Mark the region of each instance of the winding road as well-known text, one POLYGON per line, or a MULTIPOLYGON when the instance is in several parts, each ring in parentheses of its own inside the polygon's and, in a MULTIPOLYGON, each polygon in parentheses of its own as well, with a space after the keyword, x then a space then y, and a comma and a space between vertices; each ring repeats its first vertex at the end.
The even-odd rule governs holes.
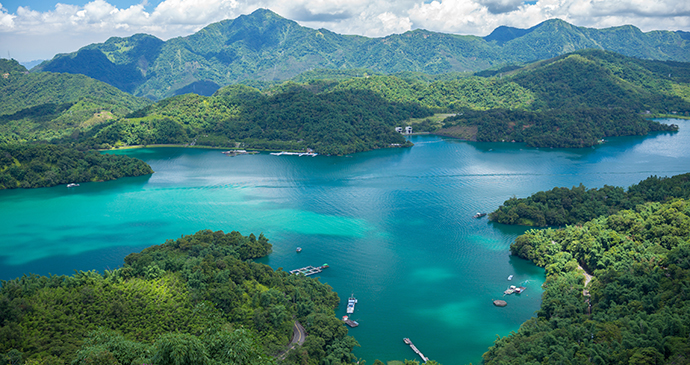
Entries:
POLYGON ((306 338, 306 332, 303 326, 296 320, 293 325, 293 335, 292 339, 288 348, 280 354, 279 358, 284 359, 286 355, 289 351, 293 349, 297 346, 301 346, 305 342, 306 338))

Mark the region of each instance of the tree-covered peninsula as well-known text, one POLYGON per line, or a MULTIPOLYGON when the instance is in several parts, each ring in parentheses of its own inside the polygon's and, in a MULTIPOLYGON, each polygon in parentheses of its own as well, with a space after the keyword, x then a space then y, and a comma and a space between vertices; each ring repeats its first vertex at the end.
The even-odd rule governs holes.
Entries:
POLYGON ((395 146, 412 146, 401 134, 395 131, 395 126, 403 126, 406 119, 430 116, 430 111, 416 103, 391 102, 368 90, 352 90, 328 92, 313 90, 304 85, 285 85, 282 89, 263 93, 256 89, 241 85, 220 89, 212 98, 191 94, 169 98, 130 114, 125 118, 93 128, 82 140, 81 144, 88 147, 105 148, 130 145, 173 144, 191 144, 213 146, 227 146, 257 149, 288 150, 301 150, 312 149, 318 153, 339 155, 395 146))
POLYGON ((639 204, 632 210, 623 210, 611 215, 599 217, 582 225, 557 229, 531 230, 519 237, 511 246, 512 254, 532 261, 539 266, 547 268, 541 307, 536 316, 523 323, 518 331, 500 339, 483 355, 485 364, 685 364, 690 361, 690 289, 690 203, 682 198, 671 202, 639 204))
POLYGON ((558 226, 582 224, 599 216, 613 214, 624 209, 633 209, 638 205, 647 202, 663 202, 673 198, 682 198, 690 200, 690 173, 668 177, 651 176, 638 184, 634 184, 626 190, 621 187, 605 185, 601 188, 588 189, 582 185, 568 189, 564 187, 556 187, 549 191, 540 191, 526 198, 512 198, 506 201, 495 211, 489 214, 489 219, 498 223, 531 226, 558 226))
POLYGON ((0 293, 0 362, 16 364, 92 364, 107 365, 154 364, 158 365, 269 364, 350 364, 356 360, 351 351, 357 343, 333 312, 340 299, 331 287, 309 277, 290 274, 250 260, 270 254, 271 245, 263 235, 244 236, 239 233, 204 230, 126 256, 124 267, 101 274, 94 272, 79 272, 72 276, 47 276, 29 275, 3 282, 0 293), (308 334, 305 341, 290 346, 294 326, 301 324, 308 334))
POLYGON ((20 144, 0 145, 0 189, 48 187, 63 184, 111 180, 123 177, 139 176, 153 173, 151 167, 143 161, 128 156, 118 155, 100 154, 96 152, 83 152, 67 146, 43 144, 20 144))

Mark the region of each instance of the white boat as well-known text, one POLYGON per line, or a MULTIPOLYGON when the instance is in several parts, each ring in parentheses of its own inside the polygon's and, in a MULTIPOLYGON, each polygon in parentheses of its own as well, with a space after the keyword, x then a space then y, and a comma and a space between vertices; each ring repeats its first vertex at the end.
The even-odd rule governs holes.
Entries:
POLYGON ((351 296, 348 300, 347 308, 346 311, 348 314, 352 314, 353 313, 355 308, 355 304, 357 303, 357 299, 353 296, 351 296))
POLYGON ((509 275, 507 279, 508 281, 509 279, 509 281, 513 279, 513 275, 509 275))
POLYGON ((77 183, 71 183, 67 184, 67 186, 68 188, 75 187, 81 186, 77 183))

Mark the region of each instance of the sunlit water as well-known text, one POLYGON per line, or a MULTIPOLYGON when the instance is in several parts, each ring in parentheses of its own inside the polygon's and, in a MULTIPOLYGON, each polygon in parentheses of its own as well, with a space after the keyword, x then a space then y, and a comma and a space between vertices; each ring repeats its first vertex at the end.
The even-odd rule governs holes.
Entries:
POLYGON ((127 254, 202 229, 264 233, 273 245, 274 253, 259 261, 288 270, 308 265, 330 264, 320 277, 340 294, 341 304, 335 314, 345 315, 345 301, 352 292, 359 300, 353 317, 361 326, 349 331, 363 345, 354 352, 365 360, 419 359, 401 339, 408 336, 425 355, 446 365, 481 362, 481 356, 497 337, 514 331, 539 308, 543 270, 509 255, 509 244, 525 229, 489 223, 486 218, 472 219, 474 213, 491 211, 513 195, 521 197, 557 186, 601 187, 606 184, 626 187, 651 175, 670 176, 690 171, 690 121, 671 121, 682 126, 679 133, 614 139, 594 149, 536 149, 508 143, 470 143, 431 136, 413 136, 414 148, 390 149, 339 157, 307 157, 259 155, 227 157, 216 150, 165 148, 122 151, 147 161, 156 172, 152 176, 82 184, 77 188, 58 187, 0 192, 0 279, 9 279, 28 272, 43 274, 69 274, 76 270, 118 268, 127 254), (507 285, 525 283, 527 291, 520 296, 502 296, 507 285), (507 308, 493 307, 492 298, 507 300, 507 308))

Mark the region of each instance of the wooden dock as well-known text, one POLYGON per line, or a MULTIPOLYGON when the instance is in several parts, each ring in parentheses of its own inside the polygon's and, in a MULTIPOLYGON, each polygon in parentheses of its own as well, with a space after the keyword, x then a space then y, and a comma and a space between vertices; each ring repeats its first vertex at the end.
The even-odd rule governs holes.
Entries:
POLYGON ((430 360, 427 358, 429 357, 425 357, 421 351, 415 346, 409 338, 403 338, 404 343, 410 346, 410 347, 414 352, 420 356, 425 363, 430 360))
POLYGON ((344 322, 349 326, 354 328, 355 327, 359 326, 359 323, 356 321, 351 320, 348 316, 343 316, 343 322, 344 322))
POLYGON ((303 267, 298 269, 290 270, 289 273, 297 275, 301 274, 307 276, 308 276, 320 273, 325 269, 329 267, 328 264, 324 264, 324 265, 316 267, 310 265, 310 266, 303 267))

